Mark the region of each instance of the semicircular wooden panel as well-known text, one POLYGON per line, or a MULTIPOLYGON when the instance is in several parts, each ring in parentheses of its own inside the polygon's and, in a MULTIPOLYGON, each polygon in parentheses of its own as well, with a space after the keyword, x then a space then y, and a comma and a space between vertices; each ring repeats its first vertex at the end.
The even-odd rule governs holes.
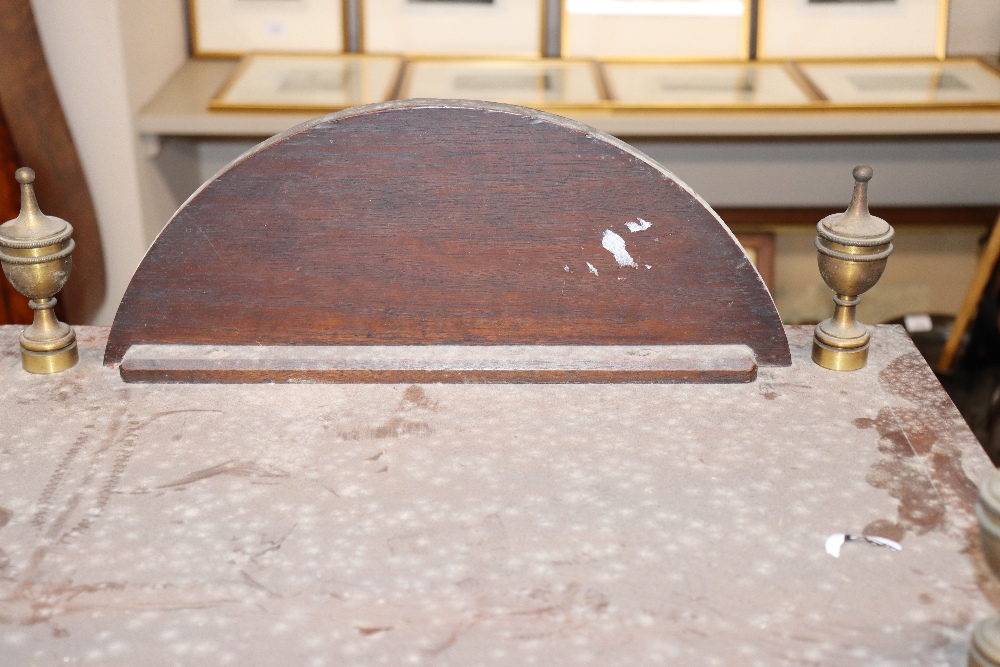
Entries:
POLYGON ((698 196, 655 162, 609 135, 557 116, 519 107, 479 102, 414 100, 355 108, 316 119, 269 140, 237 159, 188 200, 164 229, 137 270, 119 308, 106 351, 105 363, 119 363, 128 347, 137 344, 292 345, 746 344, 762 365, 790 364, 787 342, 770 294, 728 229, 698 196))

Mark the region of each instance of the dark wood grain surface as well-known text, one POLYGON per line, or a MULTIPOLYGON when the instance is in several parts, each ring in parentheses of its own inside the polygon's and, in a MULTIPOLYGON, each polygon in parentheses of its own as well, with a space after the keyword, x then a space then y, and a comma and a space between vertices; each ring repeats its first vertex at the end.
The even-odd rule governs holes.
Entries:
POLYGON ((104 362, 114 365, 132 344, 304 345, 527 344, 746 344, 762 365, 788 365, 790 357, 778 314, 763 283, 728 230, 698 197, 656 163, 611 136, 554 115, 517 107, 479 102, 415 100, 358 108, 320 118, 275 137, 239 159, 195 194, 167 225, 135 274, 116 316, 104 362), (613 255, 611 240, 623 245, 629 260, 613 255))
MULTIPOLYGON (((70 324, 88 323, 102 304, 105 292, 105 269, 97 218, 80 162, 47 65, 30 4, 22 0, 0 0, 0 109, 6 118, 16 152, 23 166, 31 167, 36 173, 35 187, 41 210, 47 214, 63 218, 73 224, 76 243, 71 278, 59 295, 59 306, 70 324)), ((0 179, 15 183, 12 170, 3 170, 0 179)))
MULTIPOLYGON (((14 178, 1 177, 13 173, 20 166, 4 116, 0 111, 0 224, 17 217, 20 207, 20 193, 18 184, 14 178)), ((33 312, 28 306, 28 299, 19 294, 7 280, 0 279, 0 324, 27 324, 32 322, 33 312)), ((0 110, 2 109, 2 101, 0 101, 0 110)))

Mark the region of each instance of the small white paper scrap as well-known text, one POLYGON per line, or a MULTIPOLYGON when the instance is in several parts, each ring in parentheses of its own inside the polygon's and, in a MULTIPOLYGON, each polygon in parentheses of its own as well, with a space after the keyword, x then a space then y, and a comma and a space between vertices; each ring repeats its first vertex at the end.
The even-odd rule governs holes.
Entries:
POLYGON ((933 328, 932 318, 927 314, 912 314, 904 316, 904 326, 907 331, 911 333, 918 333, 931 331, 933 328))
POLYGON ((825 545, 825 549, 828 554, 838 559, 844 543, 854 541, 863 540, 872 545, 886 547, 895 551, 901 551, 902 547, 899 543, 891 539, 879 536, 856 535, 841 533, 836 533, 829 536, 826 540, 825 545))
POLYGON ((895 551, 902 551, 902 546, 897 542, 887 538, 876 536, 864 536, 865 541, 878 546, 883 546, 891 549, 895 551))
POLYGON ((843 533, 837 533, 829 536, 825 543, 825 549, 828 554, 836 558, 839 558, 842 545, 845 543, 847 536, 843 533))

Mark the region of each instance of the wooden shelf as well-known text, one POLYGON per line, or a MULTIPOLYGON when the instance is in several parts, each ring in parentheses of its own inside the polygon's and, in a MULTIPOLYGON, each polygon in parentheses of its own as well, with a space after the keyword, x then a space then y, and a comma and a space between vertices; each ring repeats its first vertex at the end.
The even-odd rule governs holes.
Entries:
MULTIPOLYGON (((1000 135, 1000 110, 978 110, 846 111, 817 109, 801 111, 761 111, 745 110, 723 111, 592 111, 566 112, 562 114, 619 137, 688 138, 763 137, 801 138, 951 136, 1000 135)), ((145 135, 263 137, 275 134, 317 115, 313 113, 243 112, 209 111, 207 103, 231 75, 238 61, 223 59, 192 59, 185 63, 137 116, 138 131, 145 135)))

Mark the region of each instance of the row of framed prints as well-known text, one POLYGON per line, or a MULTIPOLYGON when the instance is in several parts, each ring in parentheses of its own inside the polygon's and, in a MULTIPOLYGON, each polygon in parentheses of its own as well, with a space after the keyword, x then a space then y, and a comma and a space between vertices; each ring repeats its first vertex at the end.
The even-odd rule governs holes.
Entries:
POLYGON ((945 57, 949 0, 189 0, 193 51, 196 56, 233 56, 255 51, 282 52, 334 52, 355 51, 417 55, 484 55, 514 57, 554 55, 557 50, 546 47, 546 35, 559 34, 559 55, 565 58, 748 59, 753 49, 760 59, 854 57, 945 57))
POLYGON ((408 98, 465 98, 508 103, 544 109, 841 109, 874 108, 911 109, 984 108, 1000 110, 1000 72, 982 60, 972 58, 875 61, 799 61, 679 63, 568 59, 406 58, 400 56, 251 54, 245 57, 233 76, 208 105, 214 110, 331 111, 358 105, 408 98))

